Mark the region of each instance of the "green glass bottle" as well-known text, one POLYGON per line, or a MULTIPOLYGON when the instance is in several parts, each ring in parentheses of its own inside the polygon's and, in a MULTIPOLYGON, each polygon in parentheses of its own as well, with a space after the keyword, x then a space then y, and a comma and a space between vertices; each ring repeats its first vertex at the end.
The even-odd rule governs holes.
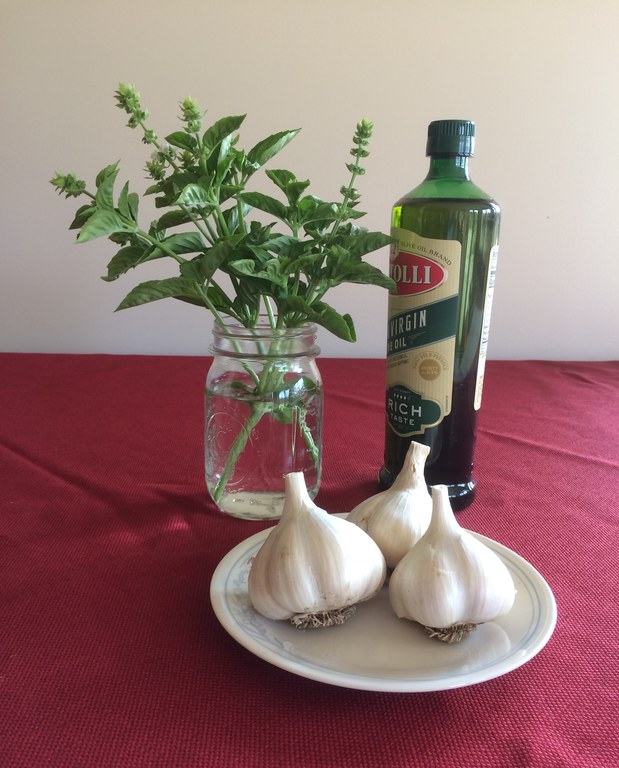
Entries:
POLYGON ((426 465, 427 485, 447 484, 453 509, 462 509, 474 500, 475 482, 472 475, 478 410, 480 406, 498 247, 500 209, 497 203, 470 180, 468 162, 474 148, 475 126, 470 120, 440 120, 428 125, 427 154, 430 158, 429 172, 424 181, 393 206, 391 235, 395 238, 390 255, 390 273, 398 287, 389 297, 385 457, 379 477, 382 487, 389 487, 401 469, 411 439, 428 445, 431 449, 426 465))

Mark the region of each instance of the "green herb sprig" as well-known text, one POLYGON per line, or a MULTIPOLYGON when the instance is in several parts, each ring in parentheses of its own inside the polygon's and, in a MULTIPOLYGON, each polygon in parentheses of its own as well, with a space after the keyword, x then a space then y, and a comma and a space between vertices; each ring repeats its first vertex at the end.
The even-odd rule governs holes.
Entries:
MULTIPOLYGON (((103 279, 111 282, 143 263, 167 257, 178 263, 179 275, 140 283, 129 292, 117 309, 137 306, 165 298, 174 298, 209 309, 224 328, 231 320, 253 329, 265 312, 273 331, 312 322, 351 342, 357 338, 351 315, 339 313, 323 299, 328 290, 345 282, 394 288, 393 281, 363 258, 392 241, 388 236, 358 226, 360 194, 354 185, 363 173, 373 126, 368 120, 359 121, 352 140, 352 161, 346 164, 350 177, 337 202, 328 202, 308 192, 310 180, 299 180, 289 169, 265 170, 277 197, 248 189, 249 181, 299 133, 298 129, 273 133, 247 151, 240 148, 238 131, 246 115, 223 117, 203 130, 204 113, 193 99, 185 98, 180 105, 181 128, 162 139, 146 124, 149 116, 133 86, 121 84, 115 94, 117 104, 128 116, 128 127, 142 131, 142 141, 153 149, 144 169, 151 183, 143 195, 154 196, 155 207, 165 212, 145 229, 138 221, 140 196, 129 190, 128 182, 115 194, 119 162, 106 166, 96 175, 94 192, 73 173, 55 175, 50 183, 68 198, 85 196, 89 201, 78 209, 69 228, 76 230, 78 244, 105 236, 118 247, 103 279)), ((242 362, 247 379, 228 382, 231 397, 240 386, 244 389, 250 409, 231 446, 225 464, 211 492, 216 503, 220 503, 234 474, 236 465, 260 419, 268 416, 283 424, 297 423, 305 445, 319 469, 319 449, 306 422, 307 398, 294 393, 302 378, 304 391, 311 398, 310 384, 302 376, 289 374, 277 358, 285 353, 281 338, 275 336, 261 370, 255 371, 250 363, 242 362)))
POLYGON ((298 129, 278 132, 265 138, 247 151, 240 148, 238 131, 246 115, 223 117, 203 130, 204 113, 194 100, 186 97, 179 106, 182 128, 161 139, 147 124, 149 114, 133 86, 121 84, 115 94, 117 105, 129 116, 128 127, 142 131, 142 141, 154 150, 144 169, 152 182, 143 194, 154 196, 155 207, 166 211, 146 228, 138 220, 140 197, 125 183, 117 197, 114 190, 120 163, 105 166, 96 177, 94 192, 73 173, 57 173, 50 183, 68 198, 84 196, 90 200, 79 208, 69 228, 78 230, 78 244, 104 236, 120 247, 107 266, 106 281, 113 281, 143 263, 166 257, 178 262, 178 276, 142 282, 129 292, 117 309, 123 309, 170 297, 209 309, 223 325, 228 317, 251 329, 265 310, 274 328, 291 327, 312 321, 348 342, 357 339, 351 315, 339 313, 323 299, 328 290, 343 283, 358 283, 393 288, 393 281, 363 257, 391 242, 389 237, 379 232, 372 232, 354 223, 365 215, 357 209, 361 197, 354 184, 363 173, 373 124, 365 119, 358 122, 352 141, 349 184, 341 186, 341 200, 331 203, 307 192, 311 182, 297 179, 291 171, 282 169, 264 172, 277 189, 277 197, 248 189, 251 178, 271 160, 299 133, 298 129), (268 224, 251 216, 255 209, 273 220, 268 224), (229 277, 224 289, 220 275, 229 277))

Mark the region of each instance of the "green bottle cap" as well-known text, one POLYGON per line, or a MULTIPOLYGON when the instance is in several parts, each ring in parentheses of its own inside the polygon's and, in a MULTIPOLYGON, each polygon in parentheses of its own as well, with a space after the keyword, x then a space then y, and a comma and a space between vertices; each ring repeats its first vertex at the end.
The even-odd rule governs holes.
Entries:
POLYGON ((439 120, 429 123, 428 132, 426 155, 453 155, 470 156, 474 155, 475 126, 474 122, 466 120, 439 120))

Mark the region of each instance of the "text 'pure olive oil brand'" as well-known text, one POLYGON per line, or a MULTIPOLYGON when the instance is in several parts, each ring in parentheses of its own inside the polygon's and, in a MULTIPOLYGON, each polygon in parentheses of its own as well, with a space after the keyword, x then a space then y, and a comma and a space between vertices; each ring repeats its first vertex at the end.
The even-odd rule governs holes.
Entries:
POLYGON ((461 509, 473 501, 476 483, 472 476, 477 416, 480 407, 498 248, 500 208, 494 200, 470 181, 468 161, 474 150, 475 123, 463 120, 440 120, 429 124, 426 154, 431 158, 427 178, 393 207, 390 273, 397 286, 389 298, 387 360, 386 439, 384 465, 380 473, 381 484, 389 487, 402 468, 411 439, 431 447, 424 474, 429 485, 446 484, 453 509, 461 509))

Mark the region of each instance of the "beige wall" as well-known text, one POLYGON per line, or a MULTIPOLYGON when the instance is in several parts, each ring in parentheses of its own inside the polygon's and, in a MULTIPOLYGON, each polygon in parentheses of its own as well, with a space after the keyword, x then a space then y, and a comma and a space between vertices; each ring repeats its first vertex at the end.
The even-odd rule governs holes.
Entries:
MULTIPOLYGON (((505 210, 489 352, 492 358, 601 359, 618 356, 619 83, 618 0, 380 0, 174 0, 101 0, 0 0, 0 204, 2 255, 0 290, 0 351, 20 351, 203 354, 209 341, 210 316, 173 300, 114 314, 113 309, 134 283, 161 274, 162 263, 108 285, 98 279, 114 251, 106 240, 76 247, 67 226, 76 206, 56 196, 47 182, 55 170, 74 170, 89 180, 103 166, 122 157, 121 177, 132 179, 135 190, 146 185, 141 171, 148 153, 114 105, 113 93, 119 81, 135 83, 161 133, 176 129, 177 102, 188 93, 201 102, 213 120, 226 114, 249 113, 243 135, 246 144, 280 129, 301 126, 304 130, 277 163, 313 180, 313 193, 333 199, 347 174, 343 166, 356 120, 364 116, 374 120, 375 132, 367 176, 360 182, 367 226, 387 230, 390 205, 426 174, 425 133, 429 120, 450 117, 475 119, 478 127, 477 155, 472 162, 473 179, 497 198, 505 210)), ((322 331, 320 341, 324 354, 380 357, 384 354, 386 295, 378 289, 350 286, 335 293, 334 304, 355 316, 360 342, 348 346, 322 331)), ((384 250, 374 262, 387 266, 384 250)))

